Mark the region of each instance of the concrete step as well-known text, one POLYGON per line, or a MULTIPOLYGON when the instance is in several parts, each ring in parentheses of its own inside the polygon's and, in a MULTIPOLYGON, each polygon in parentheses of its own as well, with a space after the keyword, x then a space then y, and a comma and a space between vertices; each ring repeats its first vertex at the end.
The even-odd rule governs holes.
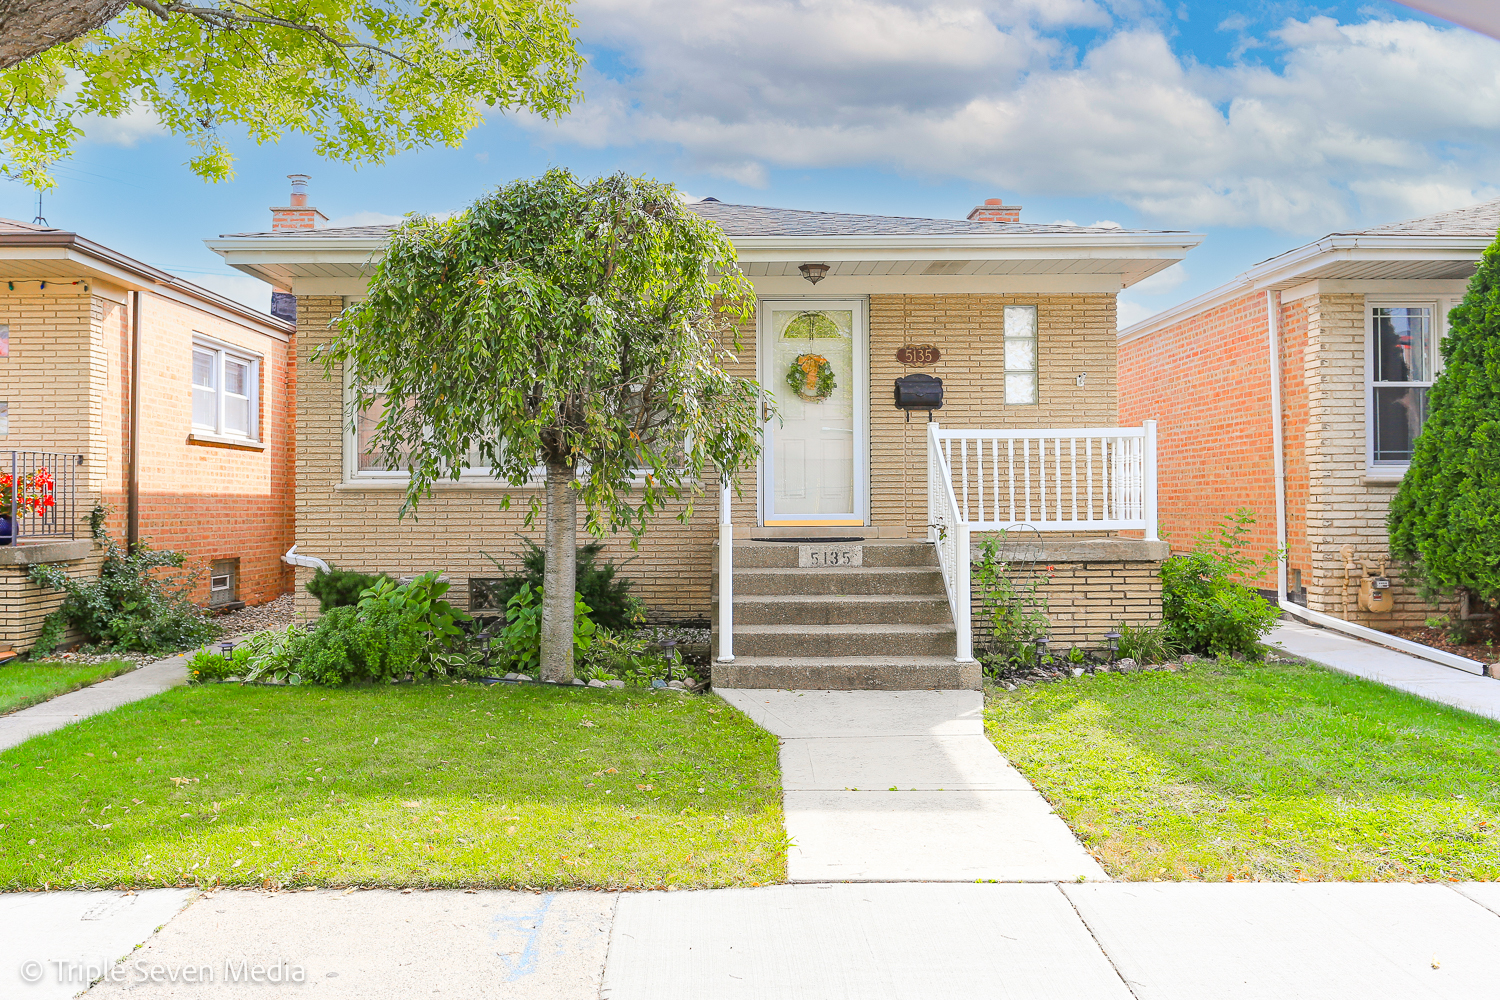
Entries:
POLYGON ((741 569, 737 567, 734 576, 735 597, 757 595, 942 595, 944 591, 941 573, 936 567, 868 567, 833 569, 757 568, 741 569))
POLYGON ((954 656, 956 652, 956 632, 952 624, 902 625, 876 624, 842 625, 735 625, 734 632, 735 654, 756 657, 792 656, 797 657, 876 657, 895 654, 910 656, 954 656))
POLYGON ((924 656, 842 657, 757 657, 737 655, 733 663, 712 663, 712 682, 715 687, 756 689, 823 690, 907 690, 940 689, 980 690, 980 669, 977 663, 958 663, 951 657, 924 656))
MULTIPOLYGON (((945 595, 899 595, 875 594, 871 595, 735 595, 734 618, 736 625, 780 624, 785 625, 923 624, 951 624, 951 614, 945 595)), ((712 614, 717 622, 717 597, 712 614)))
MULTIPOLYGON (((830 543, 828 547, 843 545, 858 547, 861 551, 862 562, 865 567, 923 566, 928 567, 938 566, 934 545, 922 540, 908 539, 868 539, 862 542, 830 543)), ((789 542, 758 540, 736 540, 734 550, 735 568, 797 568, 799 563, 799 551, 804 542, 789 542)))

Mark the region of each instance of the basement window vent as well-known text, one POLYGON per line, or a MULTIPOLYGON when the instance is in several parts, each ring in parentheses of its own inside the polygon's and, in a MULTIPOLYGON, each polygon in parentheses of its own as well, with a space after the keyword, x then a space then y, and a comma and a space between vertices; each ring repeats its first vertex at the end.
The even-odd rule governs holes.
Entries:
POLYGON ((209 607, 219 607, 234 603, 238 600, 239 558, 213 560, 210 567, 210 586, 209 607))

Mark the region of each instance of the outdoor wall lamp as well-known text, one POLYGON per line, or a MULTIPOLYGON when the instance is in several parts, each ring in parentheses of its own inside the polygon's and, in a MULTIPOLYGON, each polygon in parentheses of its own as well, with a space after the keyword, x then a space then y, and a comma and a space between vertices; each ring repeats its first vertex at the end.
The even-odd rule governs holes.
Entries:
POLYGON ((797 268, 801 274, 806 280, 815 285, 826 276, 830 266, 824 264, 804 263, 797 268))
POLYGON ((1115 661, 1118 650, 1118 643, 1122 633, 1112 631, 1105 634, 1106 639, 1110 650, 1110 661, 1112 665, 1115 661))

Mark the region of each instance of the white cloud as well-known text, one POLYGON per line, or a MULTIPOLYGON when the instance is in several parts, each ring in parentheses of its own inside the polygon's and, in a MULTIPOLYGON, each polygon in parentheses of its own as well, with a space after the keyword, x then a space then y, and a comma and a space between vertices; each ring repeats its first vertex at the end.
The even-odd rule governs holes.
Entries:
POLYGON ((1122 330, 1155 314, 1160 310, 1131 301, 1122 297, 1117 300, 1117 328, 1122 330))
POLYGON ((948 0, 929 7, 896 0, 739 0, 733 4, 698 4, 680 0, 578 0, 586 43, 612 49, 628 69, 614 78, 589 70, 584 105, 556 126, 524 118, 540 133, 595 148, 667 143, 683 150, 684 167, 759 187, 773 169, 876 167, 918 177, 967 179, 1034 196, 1105 197, 1120 201, 1160 226, 1262 225, 1297 233, 1335 229, 1357 221, 1394 219, 1495 196, 1493 164, 1500 155, 1500 42, 1408 20, 1289 20, 1262 42, 1281 47, 1282 65, 1204 66, 1178 57, 1158 23, 1169 16, 1161 5, 1033 0, 948 0), (1114 26, 1088 51, 1078 53, 1058 26, 1114 26))
POLYGON ((1160 295, 1170 293, 1181 285, 1188 279, 1189 275, 1182 262, 1178 262, 1131 286, 1129 290, 1129 294, 1150 295, 1160 295))

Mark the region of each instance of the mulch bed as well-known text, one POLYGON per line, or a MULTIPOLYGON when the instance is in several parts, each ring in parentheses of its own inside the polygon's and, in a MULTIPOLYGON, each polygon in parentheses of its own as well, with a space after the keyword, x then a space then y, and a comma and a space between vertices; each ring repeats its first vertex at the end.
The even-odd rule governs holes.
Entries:
POLYGON ((1453 643, 1446 628, 1434 628, 1425 626, 1392 630, 1392 634, 1401 638, 1485 663, 1494 663, 1500 660, 1500 642, 1493 641, 1463 644, 1453 643))

